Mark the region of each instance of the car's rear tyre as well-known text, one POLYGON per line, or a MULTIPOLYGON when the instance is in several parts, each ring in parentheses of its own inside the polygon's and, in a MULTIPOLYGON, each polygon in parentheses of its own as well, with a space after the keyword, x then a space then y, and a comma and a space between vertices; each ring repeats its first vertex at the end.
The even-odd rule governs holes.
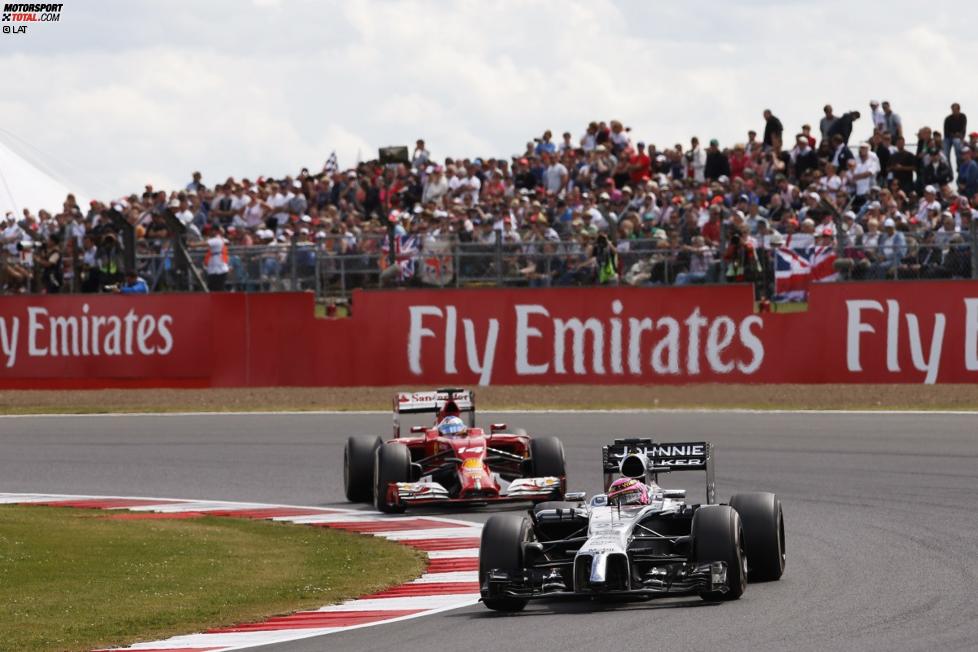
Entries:
POLYGON ((355 502, 370 502, 373 494, 373 471, 375 450, 384 443, 380 437, 373 436, 350 436, 344 448, 343 469, 345 494, 348 501, 355 502))
POLYGON ((697 563, 704 563, 718 561, 726 562, 729 590, 725 592, 715 591, 705 591, 700 594, 701 598, 707 601, 734 600, 741 597, 746 587, 747 579, 746 558, 744 550, 743 527, 737 511, 728 505, 710 505, 697 508, 693 518, 691 530, 691 559, 697 563))
POLYGON ((784 571, 786 558, 784 526, 781 501, 775 494, 766 492, 754 492, 734 495, 729 503, 738 513, 742 521, 744 533, 744 543, 750 581, 775 581, 780 579, 784 571))
POLYGON ((410 481, 410 451, 407 446, 395 443, 388 443, 376 448, 374 471, 374 503, 377 510, 386 513, 400 513, 404 511, 404 504, 388 502, 387 491, 390 483, 410 481))
POLYGON ((515 514, 498 514, 490 517, 485 524, 482 531, 479 558, 479 577, 483 603, 490 609, 503 612, 519 612, 528 604, 526 599, 504 596, 487 596, 488 574, 492 569, 503 570, 515 576, 523 572, 523 542, 527 540, 529 529, 529 522, 524 516, 515 514))
POLYGON ((530 452, 532 473, 533 477, 544 477, 551 476, 563 479, 560 486, 554 493, 553 497, 559 499, 563 498, 565 487, 563 483, 566 475, 564 449, 561 441, 557 437, 548 436, 530 439, 530 452))

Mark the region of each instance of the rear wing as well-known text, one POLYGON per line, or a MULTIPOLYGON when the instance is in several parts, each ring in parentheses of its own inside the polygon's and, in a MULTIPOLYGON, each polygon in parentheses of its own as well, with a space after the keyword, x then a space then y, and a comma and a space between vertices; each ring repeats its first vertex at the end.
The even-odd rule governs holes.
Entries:
POLYGON ((708 504, 716 503, 716 493, 713 464, 714 458, 714 450, 711 442, 658 442, 645 438, 618 439, 602 448, 602 462, 605 485, 605 490, 620 474, 620 466, 623 459, 632 454, 644 456, 647 461, 647 475, 655 481, 659 472, 696 471, 706 471, 706 500, 708 504))
POLYGON ((416 392, 398 392, 393 399, 393 432, 395 438, 400 436, 400 414, 417 414, 428 413, 437 414, 436 420, 452 414, 459 416, 468 412, 468 423, 470 427, 475 427, 475 395, 472 391, 455 388, 444 388, 430 391, 416 392))

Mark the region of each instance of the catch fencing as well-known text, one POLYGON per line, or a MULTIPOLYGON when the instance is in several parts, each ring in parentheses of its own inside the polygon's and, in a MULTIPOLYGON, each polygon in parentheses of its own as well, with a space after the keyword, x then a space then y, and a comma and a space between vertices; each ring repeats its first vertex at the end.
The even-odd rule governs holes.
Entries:
MULTIPOLYGON (((771 246, 769 238, 759 237, 752 257, 744 247, 693 247, 674 240, 639 238, 615 242, 614 275, 601 274, 607 252, 595 252, 592 238, 564 241, 496 242, 464 242, 454 238, 421 238, 391 255, 384 235, 368 235, 352 244, 334 236, 315 242, 297 241, 250 246, 229 246, 228 291, 247 293, 310 291, 321 302, 348 301, 354 290, 401 287, 432 288, 503 287, 582 287, 600 285, 661 286, 749 282, 755 286, 755 299, 787 300, 805 298, 811 283, 861 281, 889 281, 978 278, 973 244, 960 238, 918 241, 909 235, 898 246, 877 242, 877 237, 818 248, 813 244, 792 248, 771 246), (826 250, 825 263, 814 269, 818 249, 826 250), (784 287, 804 287, 803 292, 786 293, 784 287)), ((137 271, 154 293, 198 291, 203 289, 196 275, 165 246, 151 242, 142 245, 136 256, 137 271)), ((97 274, 76 257, 66 263, 64 292, 106 288, 84 283, 90 274, 97 274)), ((197 270, 204 270, 204 251, 198 247, 189 248, 190 259, 197 270)), ((42 290, 39 273, 32 277, 27 289, 32 294, 42 290)))

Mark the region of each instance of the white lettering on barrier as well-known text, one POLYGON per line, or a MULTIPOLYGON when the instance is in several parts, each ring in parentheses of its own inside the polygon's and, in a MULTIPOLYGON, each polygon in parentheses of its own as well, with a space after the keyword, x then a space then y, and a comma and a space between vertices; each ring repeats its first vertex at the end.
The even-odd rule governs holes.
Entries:
MULTIPOLYGON (((623 373, 622 362, 622 322, 620 318, 614 317, 609 320, 611 324, 611 333, 610 364, 612 373, 619 374, 623 373)), ((616 299, 612 303, 612 313, 617 316, 621 314, 623 307, 622 302, 616 299)))
POLYGON ((871 300, 846 300, 847 312, 847 342, 846 349, 847 369, 851 372, 862 372, 860 353, 860 333, 866 333, 874 334, 875 330, 872 326, 861 321, 861 314, 863 310, 870 310, 883 312, 883 307, 879 302, 871 300))
MULTIPOLYGON (((900 320, 901 306, 897 300, 887 299, 885 308, 880 302, 872 300, 847 300, 847 336, 846 351, 847 369, 851 372, 863 372, 861 361, 860 336, 863 333, 875 334, 876 330, 869 324, 862 321, 862 311, 871 311, 885 313, 886 321, 885 352, 886 368, 889 373, 899 373, 900 320)), ((924 356, 918 316, 909 312, 904 315, 907 326, 908 338, 912 363, 917 370, 926 372, 924 383, 929 384, 935 383, 938 376, 946 322, 946 316, 940 312, 934 314, 934 325, 928 357, 924 356)), ((966 337, 965 346, 966 369, 968 366, 968 345, 974 347, 974 341, 966 337)), ((966 317, 966 334, 971 325, 971 314, 966 317)), ((967 313, 970 309, 969 300, 965 300, 967 313)))
POLYGON ((479 385, 486 385, 490 384, 499 327, 499 322, 495 319, 490 319, 484 351, 481 362, 478 355, 474 324, 471 319, 463 319, 465 333, 467 357, 469 367, 472 372, 479 374, 479 385))
POLYGON ((972 298, 964 299, 966 313, 965 328, 965 344, 964 359, 966 371, 978 371, 978 299, 972 298))
POLYGON ((410 323, 408 339, 408 358, 410 372, 416 375, 422 374, 421 357, 421 340, 425 337, 435 337, 434 331, 423 326, 423 317, 427 315, 442 317, 442 311, 436 306, 422 306, 410 306, 410 323))
MULTIPOLYGON (((80 314, 66 315, 53 313, 43 306, 26 306, 27 355, 32 358, 108 356, 157 355, 166 356, 172 351, 174 343, 172 332, 173 317, 167 313, 158 317, 151 314, 139 315, 131 308, 123 318, 113 315, 93 315, 87 303, 82 305, 80 314), (162 344, 156 345, 153 340, 157 335, 162 344)), ((15 316, 0 317, 0 348, 5 358, 5 367, 9 369, 15 367, 19 350, 20 318, 15 316)))
POLYGON ((37 357, 46 355, 47 349, 38 347, 37 342, 37 337, 44 329, 37 316, 45 316, 49 313, 42 307, 28 307, 28 354, 32 357, 37 357))
POLYGON ((680 337, 681 329, 679 322, 671 317, 664 317, 658 321, 658 330, 665 328, 667 334, 655 346, 652 352, 651 361, 653 370, 658 374, 664 374, 675 375, 680 373, 679 362, 680 337), (666 361, 663 360, 663 354, 667 355, 666 361))
POLYGON ((699 354, 700 356, 700 330, 708 323, 706 319, 701 316, 699 307, 696 307, 693 312, 685 321, 689 334, 687 352, 687 372, 691 375, 696 375, 700 373, 699 354))
POLYGON ((445 373, 457 373, 455 357, 456 331, 456 322, 457 312, 454 306, 447 306, 445 311, 446 317, 446 327, 444 352, 445 360, 445 373))
POLYGON ((15 317, 10 317, 9 323, 6 318, 0 318, 0 346, 6 358, 6 368, 12 368, 16 362, 19 327, 19 318, 15 317))
POLYGON ((569 330, 573 333, 572 350, 572 363, 575 374, 583 375, 587 373, 584 360, 585 356, 584 349, 586 331, 591 333, 592 349, 592 368, 596 374, 605 374, 603 354, 604 336, 604 327, 597 318, 588 318, 583 322, 577 318, 573 318, 566 320, 555 318, 553 322, 554 328, 554 372, 561 374, 566 373, 565 362, 565 353, 566 335, 569 330))
POLYGON ((549 363, 537 364, 531 364, 529 360, 529 338, 543 338, 543 333, 538 329, 529 325, 529 315, 541 315, 549 318, 549 313, 543 306, 531 304, 515 306, 516 318, 516 374, 521 375, 537 375, 546 374, 549 369, 549 363))
POLYGON ((891 299, 886 301, 887 313, 886 365, 889 372, 900 372, 900 368, 898 358, 898 348, 900 307, 897 301, 891 299))
MULTIPOLYGON (((423 325, 425 316, 444 318, 444 370, 446 374, 457 373, 455 354, 457 327, 457 309, 453 306, 447 306, 444 312, 436 306, 409 306, 410 320, 408 339, 408 362, 411 373, 421 376, 424 372, 422 362, 422 340, 427 337, 436 338, 435 331, 423 325)), ((487 385, 491 380, 500 323, 495 319, 489 319, 485 345, 481 357, 479 355, 474 322, 470 319, 462 319, 465 336, 466 353, 469 369, 474 373, 479 374, 480 384, 487 385)))
POLYGON ((733 340, 735 332, 735 325, 732 319, 724 315, 714 320, 710 326, 708 331, 706 352, 707 360, 712 370, 719 373, 728 373, 734 370, 735 362, 723 362, 721 355, 725 349, 729 347, 733 340))
POLYGON ((173 316, 165 314, 158 319, 157 326, 160 336, 163 341, 163 346, 157 347, 156 351, 158 355, 166 356, 173 350, 174 341, 169 327, 173 324, 173 316))
POLYGON ((746 374, 752 374, 759 369, 763 361, 765 353, 762 341, 751 331, 751 326, 755 325, 759 328, 763 328, 763 320, 757 315, 748 317, 741 322, 738 331, 739 336, 743 345, 751 351, 752 357, 751 362, 747 364, 738 361, 737 366, 738 370, 746 374))
MULTIPOLYGON (((546 307, 538 304, 514 304, 515 328, 514 336, 515 371, 518 376, 544 375, 548 373, 582 375, 624 374, 626 362, 629 375, 643 374, 643 344, 648 352, 648 364, 657 375, 700 374, 702 354, 712 373, 728 374, 735 370, 748 375, 759 370, 766 354, 758 332, 763 328, 762 318, 752 315, 738 321, 729 316, 706 318, 697 307, 682 322, 673 317, 652 318, 620 317, 624 310, 622 301, 615 299, 607 323, 596 317, 552 317, 546 307), (681 368, 682 328, 687 327, 685 369, 681 368), (734 353, 734 345, 740 345, 748 355, 734 353), (645 333, 654 338, 652 342, 643 342, 645 333)), ((409 306, 408 365, 412 374, 423 376, 423 344, 425 338, 434 338, 443 352, 444 374, 456 374, 457 321, 459 317, 457 306, 409 306), (425 321, 426 317, 443 319, 441 330, 425 321)), ((475 320, 462 318, 468 367, 484 386, 491 382, 500 327, 498 319, 488 319, 484 346, 480 355, 475 320)))
POLYGON ((155 352, 155 348, 148 346, 148 341, 153 332, 155 324, 155 319, 150 315, 144 315, 139 319, 137 329, 137 347, 141 355, 151 355, 155 352))
POLYGON ((916 315, 908 313, 906 317, 909 334, 912 361, 916 369, 920 371, 926 371, 925 384, 935 384, 939 368, 942 345, 944 336, 945 316, 941 313, 935 314, 935 324, 932 336, 929 359, 924 359, 920 334, 916 315))
POLYGON ((640 320, 635 318, 629 318, 628 368, 630 373, 634 375, 640 375, 642 371, 641 366, 641 337, 643 332, 648 331, 652 331, 654 327, 654 321, 650 318, 644 318, 640 320))

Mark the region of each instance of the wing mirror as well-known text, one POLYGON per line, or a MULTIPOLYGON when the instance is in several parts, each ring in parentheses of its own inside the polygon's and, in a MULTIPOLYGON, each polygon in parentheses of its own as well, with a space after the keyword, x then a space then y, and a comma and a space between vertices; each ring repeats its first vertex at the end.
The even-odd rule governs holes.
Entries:
POLYGON ((583 502, 586 498, 586 491, 573 491, 571 492, 566 492, 564 497, 568 501, 572 501, 583 502))
POLYGON ((426 430, 425 426, 418 425, 410 427, 410 432, 413 433, 424 433, 426 430))
POLYGON ((664 489, 663 494, 664 498, 675 498, 677 499, 686 497, 686 489, 664 489))
POLYGON ((506 423, 492 423, 490 426, 490 432, 493 433, 499 432, 504 430, 508 427, 506 423))

